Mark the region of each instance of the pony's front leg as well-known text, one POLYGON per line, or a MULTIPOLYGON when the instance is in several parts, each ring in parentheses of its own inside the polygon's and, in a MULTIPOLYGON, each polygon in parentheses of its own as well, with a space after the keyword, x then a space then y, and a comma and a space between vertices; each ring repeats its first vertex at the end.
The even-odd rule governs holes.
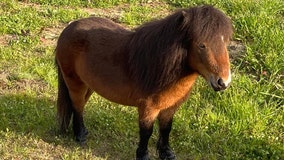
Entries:
POLYGON ((140 132, 139 130, 140 138, 140 139, 138 147, 136 151, 136 160, 149 160, 148 147, 149 138, 151 137, 153 130, 153 125, 156 118, 159 112, 159 110, 154 109, 145 107, 141 107, 138 109, 139 113, 139 126, 140 132))
POLYGON ((170 147, 169 142, 169 135, 172 127, 172 123, 174 112, 175 114, 176 109, 174 106, 173 108, 169 108, 165 110, 161 111, 158 117, 159 123, 159 139, 157 143, 157 150, 159 154, 159 158, 162 160, 175 160, 176 158, 175 154, 174 153, 170 147))
POLYGON ((151 137, 153 130, 153 124, 152 124, 149 126, 144 126, 146 125, 142 122, 139 123, 140 132, 139 130, 140 138, 140 139, 138 147, 136 151, 136 160, 147 160, 151 159, 149 158, 148 149, 148 142, 150 137, 151 137))

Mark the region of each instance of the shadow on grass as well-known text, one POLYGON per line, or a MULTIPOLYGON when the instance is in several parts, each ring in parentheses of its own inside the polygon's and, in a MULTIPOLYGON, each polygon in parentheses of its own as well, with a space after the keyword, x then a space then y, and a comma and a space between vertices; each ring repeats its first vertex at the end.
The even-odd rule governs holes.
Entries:
POLYGON ((0 110, 1 115, 0 128, 2 130, 8 129, 15 132, 26 133, 34 133, 37 135, 41 135, 55 129, 53 126, 55 124, 54 103, 53 101, 47 98, 35 98, 30 96, 24 95, 18 94, 20 95, 14 94, 16 95, 1 95, 0 98, 1 107, 0 110))
MULTIPOLYGON (((58 129, 56 115, 55 101, 48 98, 40 98, 24 95, 12 94, 14 95, 0 95, 0 102, 1 105, 0 110, 1 117, 0 126, 0 131, 5 132, 13 132, 17 135, 40 139, 49 144, 56 146, 61 146, 66 149, 65 151, 71 153, 64 153, 66 156, 58 155, 54 155, 54 157, 76 157, 79 155, 85 158, 98 158, 98 157, 110 159, 126 159, 124 158, 133 159, 135 156, 135 152, 137 144, 138 134, 137 118, 135 108, 127 107, 123 107, 106 102, 100 98, 97 99, 86 106, 85 115, 85 122, 89 132, 87 145, 89 146, 82 148, 74 141, 71 127, 66 135, 60 135, 58 129)), ((21 146, 24 148, 27 146, 21 146)))

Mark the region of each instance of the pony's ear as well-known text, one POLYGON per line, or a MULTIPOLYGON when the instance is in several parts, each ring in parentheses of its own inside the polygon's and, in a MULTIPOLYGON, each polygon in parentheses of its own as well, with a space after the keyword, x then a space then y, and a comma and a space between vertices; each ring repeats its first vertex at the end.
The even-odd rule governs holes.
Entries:
POLYGON ((185 20, 189 20, 189 13, 185 12, 187 11, 182 10, 181 13, 182 11, 182 16, 183 16, 185 20))
POLYGON ((179 17, 178 18, 178 22, 181 29, 184 29, 185 25, 189 23, 190 19, 190 17, 189 13, 185 12, 187 11, 182 10, 180 13, 179 17))

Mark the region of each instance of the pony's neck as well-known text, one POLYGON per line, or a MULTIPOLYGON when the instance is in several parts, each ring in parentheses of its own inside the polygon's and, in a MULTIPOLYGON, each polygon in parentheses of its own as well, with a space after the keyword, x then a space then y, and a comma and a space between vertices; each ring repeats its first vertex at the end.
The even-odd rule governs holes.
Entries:
POLYGON ((136 28, 128 44, 129 52, 129 58, 128 62, 130 67, 130 73, 132 78, 138 83, 142 86, 142 90, 151 92, 160 90, 175 82, 183 74, 185 67, 184 59, 185 59, 187 52, 182 45, 182 37, 182 32, 178 30, 178 22, 175 14, 164 19, 151 22, 145 24, 140 27, 136 28))

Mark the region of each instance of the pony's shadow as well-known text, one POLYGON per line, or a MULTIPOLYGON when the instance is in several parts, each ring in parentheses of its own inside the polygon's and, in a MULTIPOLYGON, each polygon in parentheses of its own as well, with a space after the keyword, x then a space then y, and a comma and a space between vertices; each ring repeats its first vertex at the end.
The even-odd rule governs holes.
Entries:
POLYGON ((25 95, 12 94, 10 95, 4 95, 0 96, 1 110, 0 108, 1 114, 0 131, 5 132, 9 131, 18 136, 22 136, 24 135, 30 138, 35 138, 40 139, 46 143, 56 146, 60 146, 67 149, 69 151, 80 152, 92 155, 90 157, 113 159, 134 159, 138 140, 137 114, 130 114, 137 111, 134 108, 127 110, 132 107, 121 107, 101 99, 94 102, 93 100, 86 105, 85 116, 86 126, 89 130, 89 134, 87 137, 87 144, 83 146, 79 145, 74 139, 72 128, 71 125, 66 134, 61 134, 58 126, 56 114, 56 104, 55 100, 45 97, 36 97, 25 95))

